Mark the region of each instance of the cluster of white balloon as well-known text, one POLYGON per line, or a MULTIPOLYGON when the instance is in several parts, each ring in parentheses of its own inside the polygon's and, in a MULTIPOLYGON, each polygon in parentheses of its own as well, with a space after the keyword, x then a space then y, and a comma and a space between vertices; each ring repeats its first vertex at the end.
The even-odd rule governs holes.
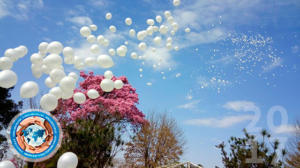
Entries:
MULTIPOLYGON (((78 158, 75 153, 71 152, 67 152, 60 156, 60 157, 57 163, 57 168, 76 168, 78 164, 78 158)), ((16 167, 13 162, 12 162, 8 160, 4 160, 6 161, 1 161, 0 164, 0 168, 16 168, 16 167)))

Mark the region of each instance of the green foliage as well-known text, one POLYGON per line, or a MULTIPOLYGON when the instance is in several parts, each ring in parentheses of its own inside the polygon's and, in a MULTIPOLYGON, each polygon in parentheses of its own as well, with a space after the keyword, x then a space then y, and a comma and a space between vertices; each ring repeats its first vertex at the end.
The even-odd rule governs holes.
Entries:
POLYGON ((226 146, 224 142, 223 142, 215 147, 219 148, 221 150, 222 158, 223 163, 226 168, 279 168, 283 166, 283 158, 286 152, 283 149, 281 152, 282 159, 277 159, 278 153, 279 142, 280 141, 276 140, 272 142, 270 141, 271 136, 265 129, 261 133, 262 139, 261 143, 255 140, 255 136, 250 134, 244 129, 244 137, 240 138, 236 137, 231 137, 228 142, 229 148, 228 152, 225 150, 226 146), (258 156, 254 159, 256 154, 258 156))

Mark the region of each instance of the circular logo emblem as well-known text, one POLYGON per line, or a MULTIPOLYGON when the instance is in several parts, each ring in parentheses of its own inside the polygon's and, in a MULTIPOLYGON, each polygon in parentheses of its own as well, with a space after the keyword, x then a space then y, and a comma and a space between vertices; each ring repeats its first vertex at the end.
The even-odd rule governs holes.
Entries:
POLYGON ((27 110, 17 115, 11 122, 8 129, 8 138, 10 146, 14 153, 18 155, 23 159, 27 161, 36 162, 45 160, 53 156, 60 146, 62 137, 62 131, 60 126, 58 122, 50 113, 39 110, 27 110))

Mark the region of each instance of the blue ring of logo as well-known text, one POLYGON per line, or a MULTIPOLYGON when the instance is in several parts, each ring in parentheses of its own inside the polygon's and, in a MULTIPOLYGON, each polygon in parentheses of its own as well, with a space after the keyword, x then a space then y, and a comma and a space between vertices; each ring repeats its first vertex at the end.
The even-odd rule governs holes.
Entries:
POLYGON ((55 119, 51 116, 43 112, 35 110, 23 113, 16 118, 13 123, 11 127, 10 134, 10 138, 12 146, 13 146, 20 155, 31 160, 37 160, 42 159, 49 156, 50 155, 56 150, 58 145, 60 145, 60 143, 61 131, 59 126, 55 119), (52 128, 53 134, 53 139, 50 146, 44 151, 40 153, 30 153, 26 151, 25 151, 18 145, 16 134, 19 124, 25 119, 33 116, 40 117, 48 121, 49 123, 52 128))

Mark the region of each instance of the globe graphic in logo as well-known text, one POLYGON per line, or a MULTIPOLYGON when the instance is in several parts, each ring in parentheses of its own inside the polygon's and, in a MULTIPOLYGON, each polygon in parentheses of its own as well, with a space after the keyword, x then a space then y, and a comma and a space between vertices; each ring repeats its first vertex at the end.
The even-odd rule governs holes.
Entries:
POLYGON ((30 110, 17 115, 12 121, 9 128, 9 135, 10 139, 9 140, 11 147, 15 153, 24 159, 24 160, 37 162, 38 161, 42 161, 52 156, 58 149, 60 145, 62 136, 62 132, 59 124, 55 118, 49 113, 37 110, 30 110))

